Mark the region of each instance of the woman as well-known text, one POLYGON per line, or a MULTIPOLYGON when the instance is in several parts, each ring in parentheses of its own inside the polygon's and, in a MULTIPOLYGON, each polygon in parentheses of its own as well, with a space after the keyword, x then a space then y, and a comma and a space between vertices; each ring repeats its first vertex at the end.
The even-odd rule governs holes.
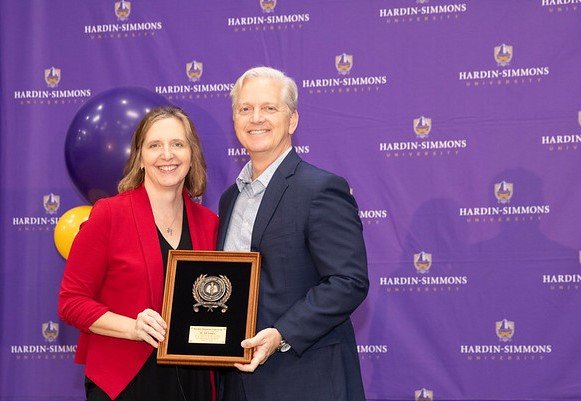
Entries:
POLYGON ((206 369, 156 365, 156 349, 164 337, 167 326, 160 314, 163 298, 164 271, 169 249, 214 250, 217 230, 217 217, 208 209, 192 201, 190 197, 203 195, 206 183, 206 167, 197 134, 192 122, 180 108, 164 107, 150 111, 140 123, 132 140, 130 156, 125 168, 125 174, 118 187, 119 195, 96 202, 89 218, 76 237, 67 261, 59 295, 59 314, 61 318, 81 331, 75 361, 85 364, 85 386, 88 400, 215 400, 213 373, 206 369))

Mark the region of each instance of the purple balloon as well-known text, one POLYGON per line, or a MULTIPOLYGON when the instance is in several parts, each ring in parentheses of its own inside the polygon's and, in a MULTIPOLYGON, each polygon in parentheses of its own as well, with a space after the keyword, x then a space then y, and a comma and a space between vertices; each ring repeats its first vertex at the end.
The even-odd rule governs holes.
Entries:
POLYGON ((131 139, 135 129, 144 116, 153 108, 170 104, 166 98, 147 89, 135 87, 121 87, 102 92, 88 100, 79 110, 72 121, 68 129, 65 144, 65 156, 67 169, 72 180, 82 195, 93 205, 100 198, 111 196, 117 193, 117 185, 123 175, 123 169, 130 153, 131 139))

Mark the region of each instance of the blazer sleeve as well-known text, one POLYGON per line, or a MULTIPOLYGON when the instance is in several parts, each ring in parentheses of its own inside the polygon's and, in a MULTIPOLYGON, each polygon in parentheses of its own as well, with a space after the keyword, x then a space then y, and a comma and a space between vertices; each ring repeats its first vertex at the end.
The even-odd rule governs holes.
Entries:
POLYGON ((330 174, 323 181, 310 202, 308 222, 306 228, 307 244, 315 267, 321 279, 318 284, 308 290, 305 297, 296 302, 274 325, 283 335, 297 353, 301 354, 323 336, 348 319, 350 315, 365 298, 368 290, 367 259, 361 224, 354 198, 350 195, 348 185, 343 178, 330 174))
POLYGON ((93 206, 89 219, 81 227, 73 243, 65 268, 59 293, 58 306, 58 312, 61 319, 83 331, 88 332, 91 325, 101 316, 108 311, 108 307, 97 301, 100 288, 107 272, 108 260, 108 245, 111 228, 111 215, 110 206, 106 200, 100 200, 93 206))

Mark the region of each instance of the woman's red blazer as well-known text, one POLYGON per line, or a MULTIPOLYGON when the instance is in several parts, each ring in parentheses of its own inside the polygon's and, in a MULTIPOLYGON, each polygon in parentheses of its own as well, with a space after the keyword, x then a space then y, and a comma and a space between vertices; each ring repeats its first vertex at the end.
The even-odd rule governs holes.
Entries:
MULTIPOLYGON (((164 272, 161 250, 152 211, 146 190, 143 186, 110 198, 102 199, 95 203, 87 222, 83 224, 73 243, 66 265, 59 294, 58 311, 62 320, 76 327, 81 331, 75 358, 76 362, 85 364, 85 374, 114 400, 136 375, 154 349, 145 342, 120 339, 91 333, 88 328, 101 316, 108 311, 134 318, 147 307, 161 313, 163 298, 164 272)), ((184 191, 184 199, 193 248, 197 250, 215 250, 218 219, 216 215, 206 208, 192 201, 184 191)))

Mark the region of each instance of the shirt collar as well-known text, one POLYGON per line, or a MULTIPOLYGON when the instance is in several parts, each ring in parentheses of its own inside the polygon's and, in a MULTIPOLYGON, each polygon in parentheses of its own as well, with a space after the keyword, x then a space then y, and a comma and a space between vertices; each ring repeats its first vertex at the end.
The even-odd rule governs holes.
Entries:
POLYGON ((275 172, 282 162, 286 156, 290 153, 292 146, 291 146, 278 157, 274 162, 270 164, 267 168, 256 180, 252 181, 252 161, 249 161, 243 168, 236 179, 236 183, 240 193, 246 185, 250 183, 252 187, 256 187, 254 192, 260 188, 266 189, 275 172))

